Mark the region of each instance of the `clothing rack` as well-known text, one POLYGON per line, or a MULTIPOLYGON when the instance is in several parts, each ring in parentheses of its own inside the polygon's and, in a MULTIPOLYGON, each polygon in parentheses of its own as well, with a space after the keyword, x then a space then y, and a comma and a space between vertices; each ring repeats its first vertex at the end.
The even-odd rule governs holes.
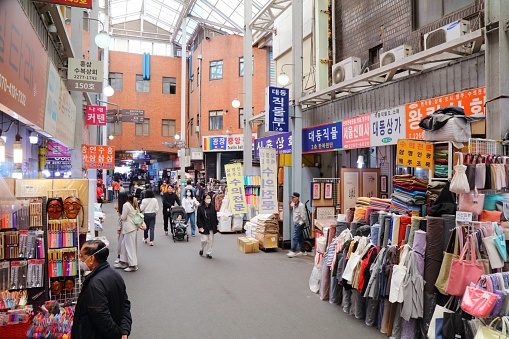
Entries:
POLYGON ((501 144, 496 140, 476 138, 469 138, 468 149, 469 153, 486 155, 490 154, 494 155, 498 154, 502 154, 501 144))

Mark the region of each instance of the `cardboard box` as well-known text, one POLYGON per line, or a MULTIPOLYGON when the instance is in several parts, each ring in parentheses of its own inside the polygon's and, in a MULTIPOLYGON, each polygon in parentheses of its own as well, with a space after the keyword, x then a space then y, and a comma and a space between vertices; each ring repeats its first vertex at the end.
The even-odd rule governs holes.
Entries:
POLYGON ((269 248, 277 248, 278 246, 278 239, 279 235, 277 234, 261 234, 257 233, 255 236, 258 241, 260 242, 260 246, 266 249, 269 248))
POLYGON ((479 121, 471 123, 471 134, 473 135, 480 136, 484 136, 486 133, 486 120, 481 120, 483 121, 479 121))
POLYGON ((238 239, 238 248, 241 252, 246 253, 258 253, 259 251, 259 244, 258 240, 251 238, 245 237, 241 237, 239 238, 238 239))

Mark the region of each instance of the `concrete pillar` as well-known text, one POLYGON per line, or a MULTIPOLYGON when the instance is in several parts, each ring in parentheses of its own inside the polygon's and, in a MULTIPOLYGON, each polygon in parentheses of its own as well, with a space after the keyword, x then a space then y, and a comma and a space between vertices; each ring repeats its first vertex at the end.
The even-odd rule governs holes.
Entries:
POLYGON ((244 169, 244 175, 252 175, 252 124, 250 121, 253 115, 252 108, 252 72, 253 68, 252 57, 252 28, 249 26, 252 19, 252 0, 244 0, 244 40, 244 75, 243 79, 244 95, 244 117, 245 121, 244 132, 244 147, 243 151, 244 169))
POLYGON ((509 43, 508 39, 509 31, 509 1, 505 0, 486 0, 485 5, 485 19, 487 28, 486 37, 485 71, 486 87, 486 101, 491 101, 486 104, 486 134, 488 139, 501 139, 509 130, 509 120, 507 117, 507 109, 509 106, 509 74, 508 70, 509 60, 509 43), (491 24, 498 22, 498 30, 492 28, 491 24))
MULTIPOLYGON (((72 178, 83 178, 81 149, 82 141, 83 107, 83 92, 71 91, 71 96, 76 108, 75 135, 74 142, 74 146, 71 152, 72 178)), ((83 32, 83 11, 77 8, 72 8, 71 13, 71 25, 73 34, 71 36, 71 44, 78 58, 83 57, 81 52, 83 46, 81 32, 83 32)))
MULTIPOLYGON (((182 23, 182 53, 181 62, 182 60, 181 69, 181 105, 180 138, 185 145, 186 139, 185 129, 186 123, 186 84, 187 74, 186 69, 187 53, 186 49, 187 39, 187 18, 183 18, 182 23)), ((184 146, 181 150, 180 163, 180 178, 181 176, 180 185, 182 186, 182 190, 186 186, 185 179, 185 162, 186 150, 184 146)))
POLYGON ((316 54, 315 55, 316 83, 316 91, 318 91, 328 87, 328 83, 329 63, 322 63, 321 60, 328 60, 329 56, 328 35, 328 22, 329 16, 326 12, 328 9, 328 0, 316 0, 314 8, 315 24, 314 40, 316 46, 315 50, 316 54))

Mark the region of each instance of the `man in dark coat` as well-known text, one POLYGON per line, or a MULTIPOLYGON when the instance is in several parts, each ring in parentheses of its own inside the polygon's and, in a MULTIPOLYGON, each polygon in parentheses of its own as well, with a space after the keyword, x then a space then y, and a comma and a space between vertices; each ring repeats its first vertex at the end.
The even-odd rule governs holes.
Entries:
POLYGON ((130 310, 130 303, 126 291, 126 287, 122 277, 111 267, 107 261, 109 251, 104 242, 97 240, 89 240, 84 243, 80 251, 80 268, 90 270, 83 283, 82 289, 75 308, 73 324, 71 334, 71 339, 127 339, 130 334, 132 321, 130 310))
MULTIPOLYGON (((172 186, 170 185, 168 188, 167 192, 164 193, 162 197, 163 209, 163 215, 164 227, 165 235, 168 235, 168 219, 171 219, 171 209, 177 202, 178 206, 181 206, 181 202, 180 199, 177 194, 175 194, 172 186)), ((170 220, 171 230, 173 234, 173 222, 174 221, 170 220)))

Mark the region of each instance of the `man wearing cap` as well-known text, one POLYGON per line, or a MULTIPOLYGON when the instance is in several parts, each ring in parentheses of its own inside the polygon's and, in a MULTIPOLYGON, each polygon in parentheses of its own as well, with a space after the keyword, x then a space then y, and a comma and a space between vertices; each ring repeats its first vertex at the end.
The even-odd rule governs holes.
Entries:
POLYGON ((286 255, 291 258, 300 255, 306 255, 304 248, 304 244, 303 229, 306 223, 306 213, 304 204, 300 203, 300 195, 297 191, 292 194, 292 200, 291 207, 293 211, 294 234, 293 235, 291 251, 286 255), (300 252, 296 253, 297 247, 298 243, 300 247, 300 252))

